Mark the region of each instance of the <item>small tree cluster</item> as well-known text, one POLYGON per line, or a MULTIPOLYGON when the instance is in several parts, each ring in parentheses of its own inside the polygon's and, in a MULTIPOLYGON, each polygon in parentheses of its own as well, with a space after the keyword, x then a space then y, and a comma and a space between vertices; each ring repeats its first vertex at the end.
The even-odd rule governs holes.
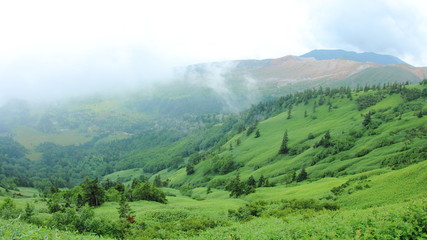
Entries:
POLYGON ((258 187, 269 187, 271 186, 269 180, 262 175, 261 175, 258 181, 257 186, 258 187))
POLYGON ((226 186, 226 190, 230 191, 230 197, 238 197, 242 195, 246 195, 255 192, 256 187, 270 187, 272 186, 267 178, 265 178, 262 174, 260 177, 258 181, 256 181, 254 177, 250 176, 246 182, 240 180, 240 175, 241 174, 237 173, 236 177, 230 181, 228 185, 226 186))
POLYGON ((194 165, 189 163, 188 165, 187 163, 186 169, 186 173, 187 175, 191 175, 195 173, 194 165))
POLYGON ((153 183, 155 187, 167 187, 170 181, 171 180, 167 179, 163 181, 162 182, 161 175, 159 174, 155 176, 154 183, 153 183))
POLYGON ((322 146, 326 148, 332 146, 330 131, 328 130, 327 130, 324 135, 319 142, 314 145, 313 147, 316 148, 322 146))
POLYGON ((255 192, 255 187, 252 186, 240 180, 240 175, 241 174, 237 173, 235 178, 232 179, 226 187, 226 190, 230 191, 230 197, 238 197, 242 195, 246 195, 255 192))
POLYGON ((207 172, 205 173, 207 174, 212 172, 218 174, 226 174, 235 170, 242 166, 241 165, 241 164, 233 160, 233 157, 230 153, 229 155, 221 156, 215 156, 215 157, 211 159, 211 165, 207 172))
POLYGON ((258 122, 257 120, 254 124, 249 127, 248 128, 246 134, 248 136, 252 134, 255 130, 258 124, 258 122))
POLYGON ((367 108, 374 105, 383 99, 385 97, 380 93, 378 92, 374 94, 368 94, 360 96, 356 101, 357 107, 359 111, 367 108))
POLYGON ((161 203, 166 203, 167 201, 165 193, 156 187, 156 185, 148 182, 141 182, 140 180, 136 179, 135 179, 132 184, 131 188, 127 189, 126 194, 128 200, 133 201, 143 200, 160 202, 161 203))
POLYGON ((98 178, 97 178, 90 180, 87 177, 81 185, 83 192, 83 203, 88 203, 90 207, 91 206, 100 206, 105 200, 105 192, 104 187, 100 186, 98 178))
POLYGON ((301 182, 307 179, 308 175, 304 167, 303 167, 300 172, 296 177, 296 181, 298 182, 301 182))
MULTIPOLYGON (((205 153, 193 153, 189 158, 189 160, 186 166, 186 171, 187 175, 191 175, 195 173, 195 165, 196 165, 207 157, 207 154, 205 153)), ((238 144, 240 144, 240 138, 239 140, 238 138, 239 142, 238 144)))

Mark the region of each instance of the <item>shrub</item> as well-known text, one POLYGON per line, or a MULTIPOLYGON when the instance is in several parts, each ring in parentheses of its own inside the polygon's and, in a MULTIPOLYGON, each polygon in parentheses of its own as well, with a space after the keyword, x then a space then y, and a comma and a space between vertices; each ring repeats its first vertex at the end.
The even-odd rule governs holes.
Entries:
POLYGON ((268 216, 283 217, 291 213, 296 212, 302 210, 311 210, 315 211, 328 210, 337 210, 340 208, 336 203, 319 201, 320 200, 308 199, 292 199, 294 200, 266 201, 259 201, 250 203, 246 205, 235 210, 228 210, 228 217, 238 221, 246 221, 250 220, 255 217, 268 216))
POLYGON ((246 134, 247 136, 251 135, 252 132, 256 129, 256 125, 251 125, 253 126, 250 126, 247 130, 246 134))
POLYGON ((228 217, 238 221, 247 221, 253 218, 254 217, 259 217, 264 210, 265 212, 265 207, 268 203, 264 201, 259 201, 251 203, 244 205, 246 206, 241 207, 236 210, 228 210, 228 217))
POLYGON ((166 203, 167 202, 166 195, 165 193, 156 187, 152 184, 148 182, 144 182, 136 185, 132 191, 132 200, 141 200, 154 201, 162 203, 166 203))
POLYGON ((366 155, 372 151, 372 149, 368 148, 364 148, 360 150, 355 154, 356 159, 358 157, 366 156, 364 155, 366 155))
POLYGON ((238 163, 234 161, 232 155, 227 155, 225 156, 219 157, 217 156, 213 158, 211 163, 211 167, 208 172, 213 171, 214 173, 221 174, 226 174, 235 170, 242 166, 238 163))
POLYGON ((12 219, 17 218, 20 216, 21 212, 16 206, 14 202, 11 198, 5 198, 0 206, 0 217, 6 219, 12 219))
POLYGON ((389 166, 393 168, 394 169, 399 169, 404 167, 424 160, 427 159, 427 146, 425 146, 421 148, 414 148, 403 152, 397 153, 388 157, 384 159, 381 163, 382 166, 389 166))
POLYGON ((418 89, 411 89, 403 88, 401 92, 400 93, 403 99, 405 99, 405 101, 412 101, 417 99, 421 97, 422 95, 422 91, 418 89))

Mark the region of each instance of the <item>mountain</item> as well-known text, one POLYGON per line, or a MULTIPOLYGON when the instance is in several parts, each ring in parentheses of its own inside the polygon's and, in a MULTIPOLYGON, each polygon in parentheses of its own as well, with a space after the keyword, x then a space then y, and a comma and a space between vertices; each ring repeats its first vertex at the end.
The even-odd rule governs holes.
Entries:
POLYGON ((223 108, 238 112, 247 108, 252 104, 271 97, 277 97, 297 91, 302 91, 320 86, 327 87, 347 86, 354 87, 375 84, 383 84, 395 82, 400 83, 417 83, 427 77, 427 67, 413 67, 407 64, 387 65, 369 62, 363 62, 338 59, 318 60, 314 58, 308 58, 293 56, 286 56, 275 59, 253 60, 240 60, 197 64, 186 67, 177 76, 183 86, 189 83, 208 87, 224 103, 223 108))
POLYGON ((350 51, 340 50, 313 50, 300 56, 304 58, 314 58, 317 60, 323 60, 338 59, 354 61, 361 62, 368 62, 380 64, 385 65, 400 64, 404 64, 409 65, 403 61, 395 56, 387 55, 383 55, 371 52, 358 53, 350 51))

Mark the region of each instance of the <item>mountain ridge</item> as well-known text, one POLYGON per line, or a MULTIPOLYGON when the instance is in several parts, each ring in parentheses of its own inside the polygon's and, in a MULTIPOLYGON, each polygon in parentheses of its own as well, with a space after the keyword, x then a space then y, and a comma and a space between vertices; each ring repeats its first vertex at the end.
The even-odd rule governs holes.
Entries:
MULTIPOLYGON (((330 87, 347 85, 354 87, 371 83, 380 84, 391 82, 403 83, 408 82, 412 84, 417 83, 424 79, 427 74, 427 68, 419 67, 414 67, 407 64, 383 64, 343 59, 332 59, 318 60, 312 57, 307 58, 299 56, 288 55, 279 58, 258 60, 254 59, 204 63, 188 66, 183 72, 181 79, 191 79, 202 84, 211 81, 214 77, 221 79, 223 85, 227 85, 232 89, 236 90, 246 88, 249 82, 259 90, 259 95, 264 96, 279 96, 290 93, 294 91, 302 91, 306 89, 321 86, 326 86, 330 87)), ((237 95, 239 91, 232 91, 232 93, 237 95)), ((376 53, 375 56, 383 56, 376 53)), ((402 63, 398 61, 394 63, 402 63)))
POLYGON ((396 57, 391 55, 387 55, 379 54, 372 52, 366 52, 360 53, 338 49, 336 50, 316 49, 302 55, 299 57, 308 58, 314 58, 317 60, 321 60, 338 59, 355 61, 362 62, 370 62, 385 65, 398 64, 402 64, 409 65, 409 64, 396 57))

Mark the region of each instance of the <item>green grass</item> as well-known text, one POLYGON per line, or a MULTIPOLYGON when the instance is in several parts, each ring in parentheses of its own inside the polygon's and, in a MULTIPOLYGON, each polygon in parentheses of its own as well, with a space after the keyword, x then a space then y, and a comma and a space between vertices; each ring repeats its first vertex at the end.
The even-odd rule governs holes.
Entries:
POLYGON ((133 179, 138 178, 142 175, 144 174, 142 169, 138 168, 133 168, 135 169, 129 169, 115 172, 111 174, 105 175, 103 178, 104 180, 109 179, 112 181, 116 181, 125 182, 131 181, 133 179))
MULTIPOLYGON (((186 216, 199 217, 205 217, 215 219, 222 219, 227 216, 228 209, 235 209, 242 206, 247 202, 241 199, 209 199, 201 201, 192 199, 188 197, 179 196, 177 197, 168 197, 168 204, 163 204, 155 202, 145 201, 141 201, 131 202, 130 205, 131 209, 135 212, 136 220, 147 222, 161 222, 155 215, 163 215, 174 214, 177 219, 185 218, 186 216)), ((102 217, 113 219, 118 219, 118 203, 109 202, 104 204, 100 207, 95 209, 96 215, 102 217)))
MULTIPOLYGON (((212 193, 206 194, 206 187, 192 189, 192 196, 200 196, 203 200, 197 200, 183 196, 175 189, 167 188, 163 189, 177 197, 169 196, 167 204, 145 201, 130 202, 130 205, 138 222, 143 222, 152 229, 165 224, 181 224, 184 219, 209 219, 219 221, 224 221, 228 222, 213 229, 200 230, 196 233, 161 232, 167 230, 160 228, 157 233, 149 232, 143 232, 149 236, 170 236, 164 238, 189 238, 195 235, 194 239, 334 239, 352 239, 359 235, 369 239, 374 236, 380 236, 379 239, 386 239, 401 232, 392 230, 398 226, 404 230, 411 227, 400 218, 410 207, 411 199, 425 199, 427 190, 424 183, 427 175, 427 161, 419 163, 402 169, 392 171, 378 170, 337 178, 325 178, 318 181, 264 188, 258 188, 256 192, 240 199, 229 198, 226 191, 214 189, 212 193), (366 189, 344 194, 338 197, 337 203, 341 206, 343 210, 314 212, 306 210, 284 215, 283 217, 269 217, 265 216, 246 222, 232 223, 228 216, 228 209, 238 209, 249 202, 288 199, 300 199, 323 198, 331 194, 331 188, 341 185, 350 179, 362 179, 368 182, 370 187, 366 189), (353 210, 359 208, 369 208, 362 210, 353 210)), ((36 239, 40 236, 47 236, 51 239, 98 239, 91 236, 46 229, 25 224, 21 222, 0 220, 2 222, 0 236, 4 239, 10 239, 10 235, 17 236, 21 239, 36 239)), ((97 217, 114 220, 118 218, 118 203, 108 202, 94 210, 97 217)), ((26 203, 30 202, 35 205, 37 215, 42 218, 50 217, 44 213, 46 203, 29 198, 14 198, 17 207, 23 209, 26 203)), ((27 194, 36 193, 36 189, 28 188, 20 188, 21 192, 27 194)), ((353 187, 358 181, 354 181, 347 190, 353 187)))
POLYGON ((358 85, 360 86, 378 84, 400 82, 405 82, 407 81, 411 83, 418 83, 420 80, 418 76, 411 72, 399 67, 391 66, 381 66, 383 67, 370 68, 366 69, 347 78, 343 80, 338 82, 334 82, 331 87, 348 86, 356 87, 358 85))
POLYGON ((24 223, 22 221, 14 220, 4 220, 0 219, 0 239, 4 240, 17 239, 23 240, 44 239, 55 240, 53 239, 62 240, 78 240, 85 239, 89 240, 102 239, 111 239, 109 238, 101 237, 90 235, 84 235, 52 229, 48 229, 24 223))
POLYGON ((427 161, 419 163, 403 169, 392 171, 382 174, 373 176, 368 178, 370 187, 359 191, 356 191, 350 194, 344 194, 338 201, 339 204, 348 208, 366 208, 376 206, 382 206, 395 203, 407 201, 418 198, 427 196, 427 161))
POLYGON ((346 179, 340 178, 326 178, 310 183, 305 182, 297 185, 292 186, 283 186, 263 188, 258 188, 255 193, 248 195, 243 199, 250 201, 269 200, 292 199, 319 199, 324 197, 330 194, 330 190, 334 187, 338 186, 346 182, 346 179))
POLYGON ((392 206, 375 208, 364 210, 354 210, 324 211, 317 213, 306 211, 287 215, 283 217, 269 217, 257 218, 251 221, 236 223, 231 226, 221 227, 206 231, 199 236, 191 239, 247 239, 249 240, 286 239, 394 239, 423 239, 427 236, 424 225, 427 221, 427 218, 421 217, 427 213, 426 202, 418 201, 414 203, 399 204, 392 206))
POLYGON ((32 150, 41 143, 48 142, 53 142, 60 145, 76 145, 84 143, 90 140, 90 138, 80 133, 76 130, 70 130, 52 134, 44 133, 38 131, 30 127, 26 126, 22 126, 17 128, 14 132, 15 134, 14 139, 20 143, 28 149, 32 150))

